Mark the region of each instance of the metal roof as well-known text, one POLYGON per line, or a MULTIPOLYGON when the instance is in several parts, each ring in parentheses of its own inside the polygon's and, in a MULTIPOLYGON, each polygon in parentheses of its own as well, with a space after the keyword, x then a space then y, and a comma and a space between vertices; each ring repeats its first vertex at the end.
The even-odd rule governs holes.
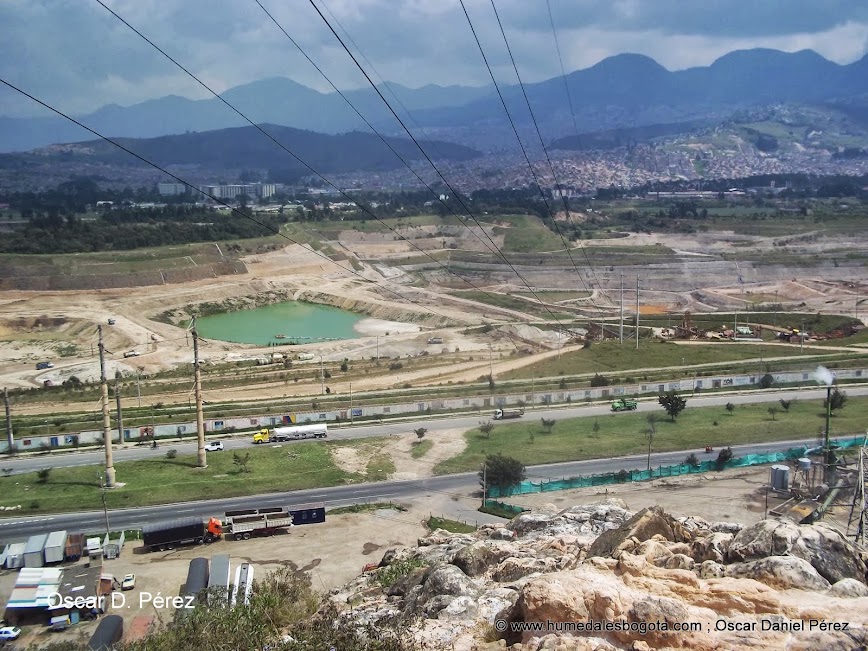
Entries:
POLYGON ((25 554, 38 552, 42 552, 45 546, 48 536, 47 534, 37 534, 30 537, 26 543, 25 554))
POLYGON ((51 547, 64 547, 66 543, 67 535, 67 531, 63 530, 61 531, 55 531, 50 533, 47 538, 45 545, 46 548, 51 547))
POLYGON ((10 609, 21 608, 47 608, 49 597, 58 591, 62 576, 63 570, 58 568, 22 568, 6 607, 10 609))
POLYGON ((202 524, 204 518, 198 517, 186 517, 177 519, 144 524, 142 527, 142 533, 150 533, 154 531, 161 531, 168 528, 183 527, 198 524, 202 524))

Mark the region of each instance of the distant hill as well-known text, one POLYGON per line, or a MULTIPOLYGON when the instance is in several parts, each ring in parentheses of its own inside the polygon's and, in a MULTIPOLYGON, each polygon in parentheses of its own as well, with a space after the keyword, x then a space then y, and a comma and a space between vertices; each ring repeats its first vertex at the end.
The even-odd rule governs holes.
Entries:
MULTIPOLYGON (((153 162, 163 166, 172 165, 199 166, 208 169, 268 169, 272 179, 287 180, 312 173, 253 127, 248 126, 143 139, 117 138, 118 142, 153 162)), ((329 135, 264 123, 262 129, 321 173, 339 173, 360 170, 368 171, 387 170, 403 166, 397 157, 373 134, 354 132, 338 135, 329 135)), ((15 159, 37 159, 43 164, 50 164, 54 160, 67 164, 79 162, 83 165, 95 162, 121 166, 132 165, 138 166, 142 163, 106 141, 92 140, 62 146, 48 147, 32 153, 3 155, 4 164, 8 165, 15 159)), ((453 143, 419 141, 430 155, 456 161, 465 160, 481 155, 478 151, 453 143)), ((423 156, 409 139, 387 138, 391 146, 406 160, 417 160, 423 156)))
MULTIPOLYGON (((580 133, 723 118, 736 110, 776 103, 846 102, 858 97, 851 110, 858 112, 868 96, 868 56, 849 65, 838 65, 809 50, 787 53, 763 48, 728 53, 710 65, 671 72, 647 56, 623 53, 603 60, 593 66, 566 75, 580 133)), ((392 97, 392 91, 413 114, 414 122, 430 130, 438 138, 497 149, 515 142, 498 98, 491 87, 433 86, 410 89, 394 83, 382 92, 402 117, 404 111, 392 97)), ((336 93, 322 93, 285 78, 268 78, 229 89, 222 95, 256 122, 282 125, 325 133, 339 133, 365 128, 362 122, 336 93)), ((83 122, 111 136, 148 137, 242 126, 244 122, 217 99, 195 100, 170 95, 127 107, 109 105, 81 118, 83 122)), ((71 142, 88 137, 84 131, 58 118, 0 118, 0 151, 22 151, 54 143, 71 142)), ((575 136, 562 77, 525 85, 535 114, 547 139, 575 136)), ((392 135, 404 134, 371 88, 348 91, 346 95, 377 128, 392 135)), ((523 128, 532 124, 519 86, 507 84, 501 88, 514 119, 523 128)))

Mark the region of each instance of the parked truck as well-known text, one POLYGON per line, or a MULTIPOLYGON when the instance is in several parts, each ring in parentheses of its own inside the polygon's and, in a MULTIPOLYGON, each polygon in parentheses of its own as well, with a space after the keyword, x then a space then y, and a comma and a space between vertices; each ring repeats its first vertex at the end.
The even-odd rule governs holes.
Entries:
POLYGON ((611 411, 615 412, 636 410, 638 406, 638 402, 635 400, 629 400, 622 398, 615 401, 611 404, 611 411))
POLYGON ((278 508, 264 508, 247 510, 226 512, 223 522, 223 531, 227 537, 232 536, 237 540, 247 540, 254 536, 273 535, 282 529, 293 526, 293 517, 286 509, 278 508))
POLYGON ((252 440, 255 444, 271 442, 280 442, 292 440, 315 439, 326 438, 328 430, 326 423, 281 427, 270 429, 264 428, 255 433, 252 440))
POLYGON ((223 533, 222 522, 217 518, 210 518, 206 521, 200 518, 190 517, 175 520, 143 525, 142 529, 144 545, 150 551, 156 550, 163 551, 180 545, 209 543, 219 539, 223 533))
POLYGON ((494 413, 493 417, 495 420, 499 420, 515 418, 521 418, 524 414, 524 408, 519 408, 515 409, 497 409, 494 413))

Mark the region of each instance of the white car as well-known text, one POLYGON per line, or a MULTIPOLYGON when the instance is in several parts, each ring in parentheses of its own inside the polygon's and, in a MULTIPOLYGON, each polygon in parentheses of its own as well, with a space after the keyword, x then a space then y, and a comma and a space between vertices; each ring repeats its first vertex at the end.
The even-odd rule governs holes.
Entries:
POLYGON ((205 443, 204 448, 207 451, 222 451, 225 449, 222 441, 213 441, 205 443))
POLYGON ((0 630, 0 641, 14 640, 18 638, 21 633, 21 629, 16 627, 2 627, 0 630))
POLYGON ((124 352, 123 357, 126 358, 136 357, 140 355, 141 354, 137 351, 133 350, 134 351, 130 351, 124 352))
POLYGON ((135 588, 136 580, 136 574, 128 574, 123 577, 122 584, 122 591, 131 590, 135 588))

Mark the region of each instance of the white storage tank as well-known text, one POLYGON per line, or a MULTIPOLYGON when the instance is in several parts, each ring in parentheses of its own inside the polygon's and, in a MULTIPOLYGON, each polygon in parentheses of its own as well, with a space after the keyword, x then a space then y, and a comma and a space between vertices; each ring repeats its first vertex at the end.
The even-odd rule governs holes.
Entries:
POLYGON ((790 468, 785 465, 775 465, 771 467, 771 485, 773 490, 780 491, 787 491, 789 487, 789 478, 790 468))
POLYGON ((798 459, 799 470, 808 472, 811 469, 812 463, 811 459, 806 457, 798 459))

